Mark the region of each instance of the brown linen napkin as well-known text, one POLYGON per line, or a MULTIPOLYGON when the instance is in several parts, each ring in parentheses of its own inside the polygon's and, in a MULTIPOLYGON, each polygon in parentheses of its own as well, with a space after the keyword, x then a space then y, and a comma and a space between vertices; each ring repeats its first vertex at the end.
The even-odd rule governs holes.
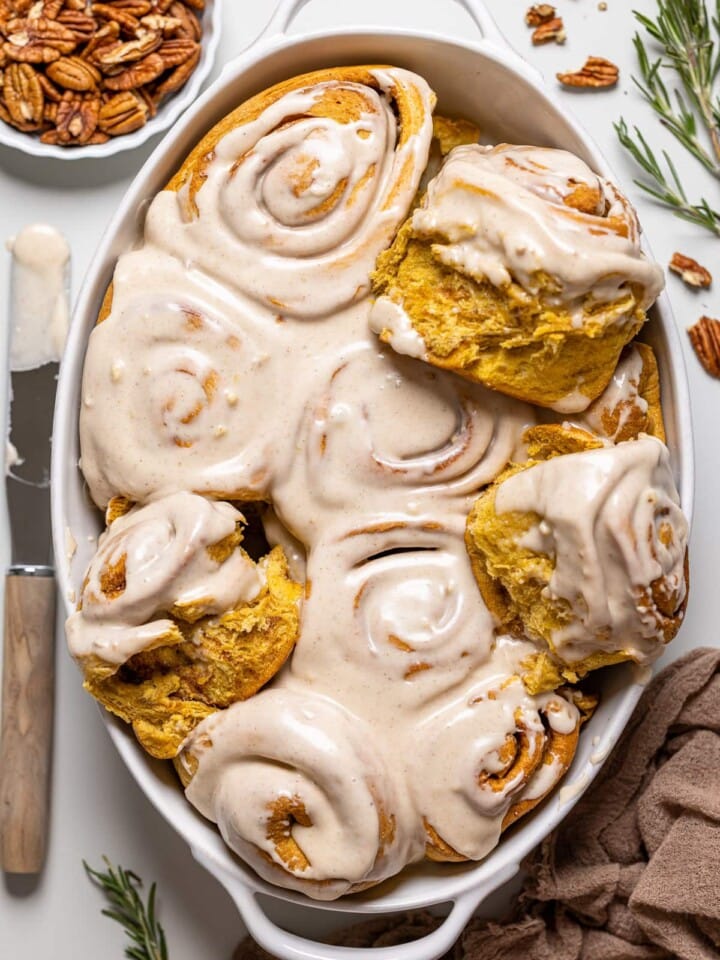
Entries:
MULTIPOLYGON (((472 921, 445 960, 665 960, 720 960, 720 649, 699 648, 669 666, 650 683, 617 747, 594 784, 563 823, 524 864, 529 875, 510 920, 503 924, 472 921)), ((337 945, 376 947, 411 941, 432 931, 441 921, 425 911, 371 920, 343 931, 334 941, 337 945)), ((247 939, 239 945, 233 960, 267 960, 269 955, 247 939)))

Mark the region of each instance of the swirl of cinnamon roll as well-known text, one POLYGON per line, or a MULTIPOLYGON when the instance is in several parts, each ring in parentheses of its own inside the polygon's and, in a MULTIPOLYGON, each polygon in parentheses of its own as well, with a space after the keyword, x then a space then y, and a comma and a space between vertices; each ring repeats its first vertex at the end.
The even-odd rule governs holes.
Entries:
POLYGON ((352 531, 334 542, 325 541, 309 553, 307 573, 309 592, 304 604, 302 641, 295 653, 291 669, 294 677, 312 680, 312 685, 365 715, 381 715, 386 701, 411 708, 430 702, 469 677, 487 659, 493 643, 494 622, 476 587, 461 535, 432 521, 409 523, 399 518, 352 531), (368 684, 358 685, 358 675, 370 678, 368 684))
POLYGON ((549 792, 567 770, 575 750, 581 717, 575 705, 559 692, 531 697, 517 671, 533 645, 501 636, 486 669, 470 690, 464 689, 461 699, 429 715, 412 733, 412 749, 408 743, 408 779, 416 808, 423 821, 426 834, 426 856, 435 860, 480 860, 496 845, 502 830, 549 792))
POLYGON ((263 586, 257 566, 239 546, 242 515, 228 503, 213 502, 189 493, 178 493, 135 508, 117 519, 100 539, 98 550, 89 567, 80 598, 79 610, 67 620, 66 630, 70 652, 78 659, 92 657, 116 666, 129 660, 135 654, 185 639, 176 622, 167 613, 190 624, 207 615, 224 612, 241 601, 252 600, 263 586))
POLYGON ((159 246, 278 313, 295 317, 322 317, 362 298, 369 290, 369 274, 379 253, 388 245, 411 204, 427 160, 432 132, 433 95, 423 78, 400 68, 369 66, 321 70, 280 83, 241 105, 207 134, 163 193, 158 194, 148 210, 145 242, 159 246))
POLYGON ((567 668, 562 674, 572 680, 587 670, 626 658, 647 664, 659 656, 663 645, 674 636, 682 620, 687 592, 686 566, 687 524, 682 514, 665 444, 648 436, 610 446, 582 431, 557 425, 528 430, 532 459, 525 465, 512 467, 479 497, 468 519, 466 540, 481 591, 498 618, 543 644, 567 668))
POLYGON ((428 187, 427 195, 400 231, 391 248, 380 256, 373 283, 378 297, 369 323, 393 347, 506 393, 565 413, 583 410, 607 385, 622 349, 645 321, 645 312, 663 289, 663 270, 643 255, 635 212, 620 191, 572 154, 559 150, 502 144, 494 147, 472 145, 455 148, 428 187))
POLYGON ((182 265, 160 254, 148 262, 141 250, 123 257, 116 271, 112 312, 91 334, 84 368, 80 425, 83 470, 93 499, 102 507, 118 493, 138 502, 183 489, 229 499, 255 499, 266 495, 273 465, 270 426, 278 410, 273 398, 279 398, 277 362, 270 335, 256 329, 251 318, 204 294, 201 286, 184 277, 182 265))
POLYGON ((187 742, 178 764, 189 801, 206 817, 217 824, 226 843, 269 882, 327 900, 370 886, 397 872, 422 846, 414 820, 377 746, 371 728, 331 699, 292 689, 271 689, 210 717, 199 726, 187 742))
POLYGON ((308 494, 328 522, 344 514, 350 501, 364 515, 391 513, 421 514, 431 500, 446 513, 455 508, 466 514, 469 497, 497 476, 510 460, 526 426, 533 421, 533 412, 525 405, 388 351, 379 353, 372 343, 360 343, 352 349, 345 348, 328 376, 327 385, 307 404, 297 443, 292 445, 293 460, 280 473, 283 478, 273 487, 273 499, 292 528, 311 542, 314 534, 305 526, 308 494))

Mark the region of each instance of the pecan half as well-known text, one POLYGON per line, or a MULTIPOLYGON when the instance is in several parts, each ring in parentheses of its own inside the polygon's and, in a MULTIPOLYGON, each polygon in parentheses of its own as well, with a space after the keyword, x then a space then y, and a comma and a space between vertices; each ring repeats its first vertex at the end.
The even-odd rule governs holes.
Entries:
POLYGON ((148 119, 149 110, 145 100, 132 92, 128 91, 119 93, 105 102, 100 109, 98 125, 100 130, 114 136, 130 133, 142 127, 148 119))
POLYGON ((528 26, 536 27, 555 18, 556 12, 555 7, 546 3, 532 5, 525 13, 525 21, 528 26))
POLYGON ((713 377, 720 378, 720 321, 703 315, 698 322, 687 330, 693 348, 703 368, 713 377))
POLYGON ((188 37, 198 42, 201 37, 201 28, 200 23, 196 15, 186 6, 177 0, 173 0, 168 11, 173 18, 180 20, 181 25, 178 31, 179 35, 188 37))
POLYGON ((539 45, 553 41, 559 44, 563 44, 567 38, 562 18, 558 17, 546 21, 540 24, 533 32, 531 38, 533 45, 539 45))
POLYGON ((37 127, 43 122, 44 94, 38 75, 31 65, 26 63, 13 63, 5 69, 3 79, 3 97, 12 122, 15 126, 19 125, 37 127))
POLYGON ((106 77, 105 82, 106 89, 114 91, 127 91, 151 82, 159 77, 165 71, 166 66, 161 56, 157 53, 152 53, 115 75, 106 77))
POLYGON ((15 19, 8 22, 7 28, 8 32, 6 41, 2 48, 10 59, 29 63, 47 63, 73 51, 77 44, 74 34, 57 21, 42 17, 37 19, 15 19))
POLYGON ((162 41, 161 35, 151 30, 141 36, 132 40, 104 45, 95 50, 92 57, 93 61, 103 69, 116 67, 142 60, 159 47, 162 41))
POLYGON ((141 18, 139 22, 142 28, 156 31, 162 33, 163 37, 167 38, 176 34, 183 25, 183 21, 176 17, 158 14, 150 14, 141 18))
POLYGON ((582 89, 604 89, 612 87, 619 81, 619 68, 606 58, 590 56, 580 70, 575 72, 560 73, 556 75, 559 82, 565 86, 582 89))
POLYGON ((80 92, 93 90, 97 89, 102 77, 100 71, 91 63, 77 56, 63 57, 48 65, 46 74, 50 79, 63 88, 80 92))
POLYGON ((113 5, 116 9, 126 12, 138 19, 153 12, 153 4, 148 0, 114 0, 113 5))
POLYGON ((187 38, 179 38, 167 40, 158 48, 157 53, 163 58, 166 68, 177 66, 183 63, 195 54, 198 49, 198 44, 187 38))
POLYGON ((686 284, 693 287, 702 288, 709 288, 712 282, 712 276, 708 270, 693 259, 684 255, 679 252, 675 252, 672 257, 668 265, 670 270, 679 275, 686 284))
POLYGON ((57 22, 61 24, 73 33, 73 35, 78 43, 86 42, 94 35, 96 28, 96 21, 90 16, 79 10, 67 9, 61 11, 57 18, 57 22))
POLYGON ((66 91, 58 105, 57 119, 56 126, 59 142, 86 144, 97 128, 100 105, 99 97, 79 94, 73 91, 66 91))
MULTIPOLYGON (((58 129, 53 129, 45 132, 40 138, 41 142, 48 144, 67 146, 71 146, 80 143, 80 141, 69 141, 62 139, 58 129)), ((88 145, 101 144, 106 142, 110 139, 109 135, 97 130, 86 140, 82 141, 82 145, 88 145)))
POLYGON ((186 6, 194 9, 202 12, 205 8, 205 0, 183 0, 186 6))
POLYGON ((177 90, 185 83, 196 67, 200 54, 199 45, 191 58, 190 58, 170 72, 162 82, 157 85, 155 92, 158 102, 177 90))
POLYGON ((107 3, 93 3, 91 9, 93 15, 99 19, 113 21, 117 22, 121 29, 132 35, 135 35, 140 25, 138 18, 131 13, 118 7, 119 6, 107 3))

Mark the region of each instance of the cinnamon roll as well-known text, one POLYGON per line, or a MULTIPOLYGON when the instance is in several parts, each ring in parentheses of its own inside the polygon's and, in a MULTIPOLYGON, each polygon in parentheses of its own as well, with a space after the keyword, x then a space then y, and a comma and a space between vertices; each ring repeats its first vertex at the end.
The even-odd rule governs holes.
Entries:
POLYGON ((155 757, 173 757, 192 727, 213 711, 252 695, 275 675, 289 655, 299 633, 299 586, 289 578, 284 554, 278 547, 256 565, 241 547, 243 516, 228 503, 214 503, 189 493, 180 493, 134 509, 115 520, 103 537, 87 574, 78 611, 69 618, 66 629, 70 649, 83 668, 86 689, 110 711, 132 725, 141 745, 155 757))
POLYGON ((396 349, 413 355, 526 401, 568 413, 582 411, 603 391, 612 375, 622 349, 643 324, 646 312, 663 287, 663 271, 641 253, 637 218, 628 201, 613 184, 592 172, 580 159, 564 151, 533 147, 468 145, 454 149, 390 248, 380 256, 373 279, 377 299, 370 317, 371 328, 396 349))
MULTIPOLYGON (((573 681, 590 669, 626 659, 649 664, 678 630, 687 598, 687 530, 664 443, 649 436, 611 446, 578 429, 551 425, 529 431, 531 461, 512 467, 480 495, 467 520, 466 542, 480 589, 499 622, 542 644, 558 667, 549 682, 555 685, 562 675, 573 681)), ((535 689, 545 682, 536 675, 535 689)))
POLYGON ((279 411, 280 378, 275 340, 250 313, 228 306, 199 280, 187 277, 184 266, 167 255, 140 250, 123 256, 116 269, 112 315, 92 330, 83 375, 80 432, 83 470, 93 499, 101 507, 118 494, 137 502, 183 489, 229 499, 251 500, 266 497, 273 466, 271 426, 279 411))
POLYGON ((574 755, 580 724, 580 714, 570 697, 558 692, 533 696, 528 693, 518 672, 521 660, 534 648, 528 642, 501 637, 485 670, 476 683, 456 701, 429 716, 415 731, 409 770, 409 785, 426 833, 426 857, 436 861, 480 860, 497 844, 501 831, 542 799, 564 775, 574 755))
POLYGON ((396 872, 422 849, 420 833, 369 726, 332 700, 306 691, 282 689, 264 691, 249 701, 239 703, 203 722, 186 742, 178 764, 189 801, 206 817, 216 823, 227 844, 269 882, 308 893, 316 899, 330 900, 377 883, 396 872))
MULTIPOLYGON (((294 678, 340 700, 343 704, 362 715, 385 716, 389 702, 402 714, 432 702, 466 680, 487 661, 493 642, 494 622, 477 589, 459 529, 455 531, 431 520, 410 522, 399 517, 353 530, 335 540, 318 543, 309 554, 307 573, 308 592, 304 603, 302 637, 289 668, 294 678), (366 683, 358 684, 358 677, 366 677, 366 683)), ((395 725, 392 716, 385 723, 395 725)))
POLYGON ((422 77, 396 67, 360 66, 320 70, 285 81, 257 95, 229 114, 201 140, 166 189, 151 203, 146 220, 146 242, 160 247, 276 314, 288 317, 310 318, 328 315, 363 298, 369 290, 369 275, 377 255, 387 246, 410 207, 427 160, 431 137, 434 96, 422 77))
POLYGON ((370 343, 345 346, 327 372, 325 385, 307 402, 290 455, 273 487, 273 502, 285 521, 306 543, 313 543, 315 530, 345 520, 348 502, 353 504, 358 518, 398 513, 412 520, 431 507, 466 514, 471 496, 497 476, 510 460, 526 426, 533 422, 533 412, 525 405, 388 351, 381 353, 370 343), (308 512, 308 500, 314 509, 308 512))

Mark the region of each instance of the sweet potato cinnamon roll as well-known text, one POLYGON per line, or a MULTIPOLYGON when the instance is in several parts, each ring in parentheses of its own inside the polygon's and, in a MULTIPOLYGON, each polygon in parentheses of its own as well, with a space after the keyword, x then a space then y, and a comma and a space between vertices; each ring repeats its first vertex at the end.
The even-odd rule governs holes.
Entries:
POLYGON ((427 509, 467 512, 468 499, 507 466, 526 426, 534 421, 530 407, 387 350, 380 354, 371 343, 359 343, 350 349, 346 345, 328 371, 326 383, 307 403, 291 453, 273 488, 273 500, 288 524, 309 543, 315 536, 307 521, 321 515, 324 525, 344 520, 348 503, 353 503, 358 517, 385 514, 421 514, 427 509), (307 500, 311 499, 314 510, 308 513, 307 500))
MULTIPOLYGON (((678 630, 687 600, 687 524, 682 514, 666 447, 656 438, 645 436, 612 446, 578 429, 551 425, 528 431, 531 461, 512 467, 480 495, 468 518, 466 541, 480 589, 499 622, 541 643, 557 666, 548 683, 555 685, 563 675, 572 681, 590 669, 626 659, 649 664, 678 630)), ((535 676, 535 687, 542 685, 542 677, 535 676)))
POLYGON ((137 502, 183 489, 225 498, 249 500, 266 497, 273 470, 271 426, 279 411, 280 380, 276 356, 277 347, 268 331, 260 331, 256 320, 239 309, 233 310, 187 275, 183 265, 161 253, 149 260, 143 250, 125 255, 117 267, 112 315, 96 326, 90 338, 83 377, 80 429, 83 468, 92 497, 101 508, 118 493, 137 502))
POLYGON ((151 203, 146 220, 146 242, 168 251, 274 312, 289 317, 320 317, 361 299, 369 291, 369 273, 378 254, 387 246, 410 207, 427 160, 431 136, 434 96, 422 77, 396 67, 362 66, 321 70, 277 84, 238 107, 205 136, 164 191, 151 203))
POLYGON ((272 689, 208 718, 193 732, 177 762, 189 801, 206 817, 217 824, 226 842, 266 880, 326 901, 371 886, 390 876, 422 849, 420 832, 368 725, 331 700, 302 690, 272 689))
POLYGON ((646 311, 663 287, 663 271, 643 255, 639 242, 639 227, 632 206, 614 185, 592 172, 580 159, 564 151, 533 147, 468 145, 453 150, 389 250, 380 256, 373 280, 377 299, 370 318, 372 328, 392 346, 515 397, 564 412, 580 412, 604 390, 615 368, 622 349, 644 323, 646 311))
POLYGON ((580 724, 580 713, 570 698, 560 691, 531 697, 516 670, 533 645, 504 637, 498 639, 491 661, 478 682, 448 706, 429 715, 414 732, 414 740, 408 763, 409 781, 416 807, 422 818, 426 834, 426 856, 434 861, 480 860, 497 844, 501 831, 534 806, 553 788, 565 773, 574 755, 580 724))
POLYGON ((387 703, 393 704, 399 715, 431 702, 469 678, 487 660, 493 643, 494 623, 475 584, 461 535, 432 521, 408 521, 400 517, 353 530, 334 541, 323 541, 309 553, 307 575, 310 588, 304 604, 302 640, 294 654, 291 669, 293 676, 336 698, 352 709, 364 715, 381 716, 387 713, 387 703), (368 682, 358 684, 358 677, 366 677, 368 682))
POLYGON ((189 493, 180 493, 134 509, 115 520, 103 537, 87 574, 78 611, 68 619, 66 630, 71 652, 83 668, 86 689, 110 711, 131 724, 143 747, 156 757, 172 757, 194 725, 215 710, 252 695, 279 671, 299 635, 299 586, 289 578, 285 558, 279 547, 257 564, 241 549, 243 516, 228 503, 214 503, 189 493))

